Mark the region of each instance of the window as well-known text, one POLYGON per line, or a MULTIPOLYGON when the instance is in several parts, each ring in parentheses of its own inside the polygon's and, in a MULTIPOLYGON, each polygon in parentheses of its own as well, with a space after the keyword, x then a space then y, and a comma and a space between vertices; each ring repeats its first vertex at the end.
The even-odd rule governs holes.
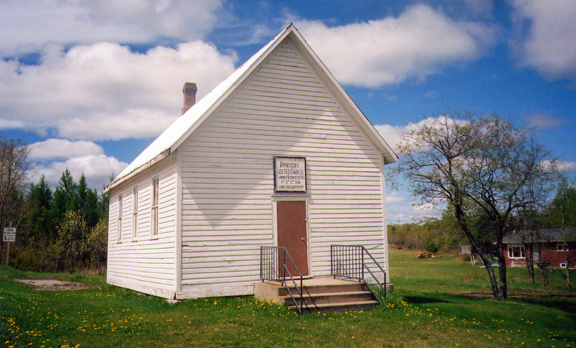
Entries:
POLYGON ((158 235, 158 214, 159 192, 159 178, 153 178, 152 182, 152 186, 151 209, 151 234, 153 237, 158 235))
POLYGON ((118 199, 118 212, 117 231, 117 241, 120 242, 122 238, 122 225, 123 205, 123 196, 119 194, 118 199))
POLYGON ((136 239, 137 235, 138 223, 138 188, 136 185, 133 189, 133 205, 132 226, 132 239, 136 239))
POLYGON ((509 258, 525 258, 525 252, 524 247, 516 246, 509 246, 508 248, 508 252, 509 258))
POLYGON ((557 251, 559 252, 563 252, 568 251, 568 245, 566 243, 562 242, 558 242, 556 248, 557 251))

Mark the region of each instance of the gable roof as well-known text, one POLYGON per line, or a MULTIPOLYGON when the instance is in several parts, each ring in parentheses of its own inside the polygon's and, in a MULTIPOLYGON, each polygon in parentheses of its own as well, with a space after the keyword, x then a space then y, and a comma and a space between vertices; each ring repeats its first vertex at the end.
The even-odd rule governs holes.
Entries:
POLYGON ((289 40, 297 46, 314 69, 325 82, 327 86, 334 94, 343 106, 354 118, 360 127, 383 155, 385 164, 396 162, 397 156, 386 142, 313 51, 292 23, 287 28, 267 44, 208 94, 175 121, 105 188, 104 192, 142 171, 171 154, 202 124, 205 119, 209 117, 246 78, 268 57, 271 52, 285 40, 289 40))

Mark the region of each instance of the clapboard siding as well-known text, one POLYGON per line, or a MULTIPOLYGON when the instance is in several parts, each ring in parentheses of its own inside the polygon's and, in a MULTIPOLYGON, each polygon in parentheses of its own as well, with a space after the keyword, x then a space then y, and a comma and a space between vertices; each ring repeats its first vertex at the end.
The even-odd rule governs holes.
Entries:
POLYGON ((239 86, 229 98, 178 150, 182 167, 182 288, 184 293, 200 296, 212 283, 235 289, 248 288, 259 276, 259 247, 265 245, 275 245, 273 213, 273 200, 283 195, 274 195, 272 161, 274 156, 304 156, 307 161, 307 193, 299 198, 308 201, 310 250, 312 254, 310 268, 314 275, 326 275, 330 272, 329 257, 331 244, 364 244, 383 263, 385 255, 382 185, 382 156, 336 100, 307 62, 288 41, 277 48, 256 72, 239 86))
POLYGON ((115 285, 126 286, 144 292, 173 298, 175 292, 176 262, 176 227, 177 223, 176 202, 177 185, 176 172, 176 155, 162 162, 158 163, 130 180, 110 190, 110 216, 108 266, 108 282, 115 285), (152 178, 159 177, 158 230, 158 236, 152 237, 151 230, 152 178), (138 189, 138 216, 136 237, 132 239, 133 207, 133 189, 136 185, 138 189), (119 194, 123 195, 122 241, 118 242, 116 238, 117 234, 118 209, 117 204, 119 194))

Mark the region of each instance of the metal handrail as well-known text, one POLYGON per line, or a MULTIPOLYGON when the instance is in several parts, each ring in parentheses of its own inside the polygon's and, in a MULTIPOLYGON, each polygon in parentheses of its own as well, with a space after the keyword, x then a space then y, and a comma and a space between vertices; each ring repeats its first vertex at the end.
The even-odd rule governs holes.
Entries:
POLYGON ((366 279, 365 274, 365 270, 368 272, 382 290, 385 298, 386 296, 386 272, 365 247, 361 245, 331 245, 331 275, 335 277, 333 278, 340 277, 359 280, 364 282, 377 300, 382 304, 381 299, 375 293, 366 279), (367 255, 383 274, 383 282, 381 283, 365 261, 365 255, 367 255))
POLYGON ((267 280, 280 282, 287 290, 298 311, 298 314, 301 315, 303 311, 303 276, 296 265, 291 256, 285 247, 261 246, 260 259, 260 277, 261 281, 267 280), (299 276, 300 282, 300 286, 298 286, 294 277, 288 268, 286 262, 286 255, 299 276), (286 282, 287 274, 298 293, 299 297, 299 303, 286 282), (279 256, 278 252, 282 253, 279 256), (278 261, 281 264, 277 264, 278 261))

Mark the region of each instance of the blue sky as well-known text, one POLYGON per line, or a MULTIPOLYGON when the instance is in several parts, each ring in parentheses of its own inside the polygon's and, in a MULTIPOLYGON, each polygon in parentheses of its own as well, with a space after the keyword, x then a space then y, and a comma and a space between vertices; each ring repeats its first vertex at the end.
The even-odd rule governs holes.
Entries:
MULTIPOLYGON (((69 168, 76 179, 84 172, 90 186, 101 189, 112 173, 117 174, 157 136, 180 115, 183 82, 197 82, 200 99, 289 24, 293 22, 331 72, 390 144, 394 146, 401 130, 447 108, 471 110, 478 113, 493 112, 512 119, 518 126, 533 127, 535 136, 561 161, 563 171, 573 179, 576 172, 576 8, 575 1, 508 0, 332 1, 104 0, 3 0, 0 4, 0 57, 0 133, 8 138, 19 137, 31 144, 32 179, 35 183, 42 174, 55 186, 64 169, 69 168)), ((405 191, 388 189, 389 223, 406 222, 419 217, 439 214, 429 207, 417 208, 412 204, 419 201, 405 191)))

